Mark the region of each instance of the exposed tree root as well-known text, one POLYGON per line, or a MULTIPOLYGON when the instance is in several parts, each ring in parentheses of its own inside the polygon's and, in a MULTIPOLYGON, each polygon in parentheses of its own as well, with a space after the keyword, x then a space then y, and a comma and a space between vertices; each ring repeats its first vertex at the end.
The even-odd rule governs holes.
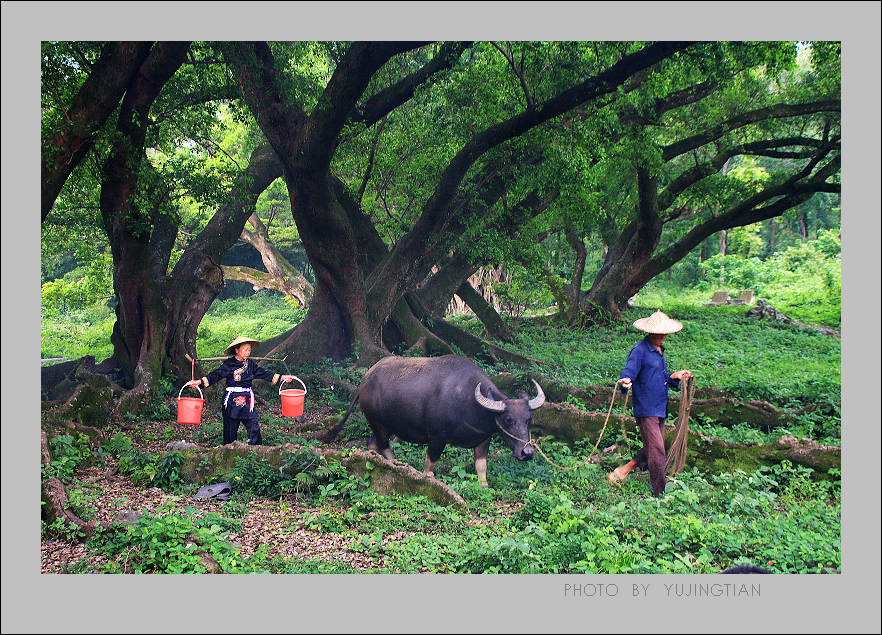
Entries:
POLYGON ((467 356, 488 359, 494 363, 503 360, 520 365, 528 365, 532 364, 549 365, 549 363, 513 352, 474 335, 469 332, 442 319, 433 320, 432 331, 447 342, 459 348, 467 356))
MULTIPOLYGON (((466 507, 466 502, 447 485, 418 471, 411 466, 388 460, 374 452, 357 450, 344 452, 330 448, 314 448, 315 453, 328 459, 338 460, 351 474, 359 476, 369 475, 372 489, 382 494, 396 493, 422 495, 436 503, 444 505, 455 505, 466 507)), ((207 449, 199 448, 190 448, 180 452, 183 460, 180 470, 182 478, 192 483, 204 483, 221 476, 234 468, 236 458, 248 456, 253 453, 269 462, 273 467, 293 473, 293 468, 284 468, 284 457, 289 452, 300 448, 289 443, 283 446, 251 446, 237 441, 231 444, 207 449)))
MULTIPOLYGON (((60 518, 78 527, 77 536, 84 540, 92 534, 96 527, 96 523, 84 521, 70 509, 69 499, 64 484, 58 478, 50 478, 41 483, 42 516, 49 526, 60 518)), ((51 456, 46 431, 41 429, 41 461, 44 466, 51 462, 51 456)))
MULTIPOLYGON (((841 448, 837 446, 823 446, 811 440, 784 436, 773 443, 752 445, 731 443, 691 431, 686 462, 687 466, 696 466, 711 472, 723 472, 738 469, 749 471, 764 465, 775 465, 785 460, 814 469, 816 477, 827 478, 827 470, 841 466, 841 448)), ((533 436, 551 435, 560 440, 570 443, 587 438, 595 443, 606 419, 606 412, 585 412, 569 404, 558 404, 546 401, 545 405, 533 413, 533 436)), ((612 413, 605 432, 613 439, 620 436, 622 421, 628 430, 634 430, 634 418, 612 413)), ((675 425, 666 424, 666 442, 670 444, 675 425)), ((620 444, 618 450, 624 449, 620 444)))

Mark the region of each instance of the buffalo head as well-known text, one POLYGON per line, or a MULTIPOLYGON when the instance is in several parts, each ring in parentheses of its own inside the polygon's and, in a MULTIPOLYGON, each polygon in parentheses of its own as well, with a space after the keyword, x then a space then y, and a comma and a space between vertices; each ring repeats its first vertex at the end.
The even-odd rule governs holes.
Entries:
POLYGON ((532 380, 537 390, 537 395, 532 399, 528 399, 528 394, 521 392, 516 399, 494 400, 484 396, 481 392, 481 387, 480 383, 476 386, 474 396, 478 404, 487 410, 493 412, 502 437, 518 460, 531 460, 535 453, 533 445, 527 445, 530 439, 529 426, 532 420, 530 412, 542 406, 545 400, 545 395, 537 382, 532 380))

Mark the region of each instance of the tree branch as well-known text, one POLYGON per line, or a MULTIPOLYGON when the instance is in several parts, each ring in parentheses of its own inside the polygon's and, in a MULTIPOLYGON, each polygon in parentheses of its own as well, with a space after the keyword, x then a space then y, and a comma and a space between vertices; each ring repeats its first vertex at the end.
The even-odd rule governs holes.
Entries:
POLYGON ((818 192, 839 192, 839 185, 825 182, 839 169, 839 158, 835 157, 805 182, 799 182, 807 176, 822 158, 829 152, 829 147, 800 172, 781 184, 768 187, 761 192, 696 226, 676 243, 650 260, 642 270, 637 282, 646 282, 665 270, 680 260, 707 237, 721 230, 748 225, 781 215, 787 210, 803 202, 818 192), (777 200, 762 206, 773 199, 777 200))
POLYGON ((74 97, 68 109, 64 112, 66 124, 59 129, 50 131, 41 141, 41 222, 46 218, 68 177, 94 144, 96 135, 118 104, 126 88, 150 52, 152 42, 112 42, 105 44, 89 75, 74 97))
MULTIPOLYGON (((383 289, 376 287, 374 293, 397 300, 403 291, 414 284, 413 274, 421 269, 412 265, 420 260, 427 244, 432 247, 438 240, 438 232, 450 210, 450 203, 467 171, 476 160, 489 149, 517 136, 546 121, 567 111, 580 104, 612 92, 636 72, 688 47, 690 43, 674 42, 651 44, 637 53, 626 56, 608 69, 551 99, 501 123, 490 127, 473 137, 450 162, 442 174, 435 191, 423 208, 423 212, 411 230, 395 247, 382 272, 374 272, 373 279, 383 276, 386 282, 383 289)), ((373 297, 374 301, 382 304, 379 297, 373 297)))
POLYGON ((348 120, 353 123, 363 123, 367 128, 384 118, 387 114, 413 97, 415 89, 424 83, 432 76, 450 68, 458 61, 462 53, 470 46, 472 42, 449 42, 444 44, 432 60, 416 71, 386 89, 379 92, 366 101, 364 105, 353 112, 348 120))
MULTIPOLYGON (((300 167, 314 173, 326 172, 338 143, 338 137, 351 112, 376 71, 393 56, 425 44, 414 42, 357 42, 352 44, 341 60, 305 124, 307 131, 300 149, 304 155, 310 157, 309 165, 300 167)), ((377 112, 383 113, 383 108, 377 108, 377 112)), ((390 103, 396 101, 390 98, 390 103)))
POLYGON ((720 123, 701 133, 669 145, 662 149, 662 160, 666 162, 677 156, 700 147, 734 130, 750 124, 769 119, 786 118, 821 112, 839 112, 841 107, 840 100, 824 100, 802 104, 793 105, 781 103, 743 113, 720 123))

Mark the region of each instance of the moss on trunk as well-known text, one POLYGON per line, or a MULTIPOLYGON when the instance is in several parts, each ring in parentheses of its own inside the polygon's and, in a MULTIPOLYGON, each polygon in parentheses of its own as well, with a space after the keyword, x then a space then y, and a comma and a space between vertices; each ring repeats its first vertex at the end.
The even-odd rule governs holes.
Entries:
MULTIPOLYGON (((418 471, 411 466, 387 460, 377 453, 366 451, 343 451, 327 448, 316 448, 314 452, 330 460, 338 460, 350 474, 360 477, 369 475, 371 488, 379 494, 392 494, 421 495, 438 504, 466 507, 466 502, 447 485, 418 471)), ((189 448, 179 453, 183 460, 180 467, 180 475, 186 482, 205 483, 222 476, 234 469, 236 457, 244 457, 254 454, 267 461, 274 467, 292 475, 296 472, 294 467, 283 467, 286 453, 296 450, 299 446, 288 444, 281 446, 251 446, 237 441, 228 445, 210 448, 189 448)))

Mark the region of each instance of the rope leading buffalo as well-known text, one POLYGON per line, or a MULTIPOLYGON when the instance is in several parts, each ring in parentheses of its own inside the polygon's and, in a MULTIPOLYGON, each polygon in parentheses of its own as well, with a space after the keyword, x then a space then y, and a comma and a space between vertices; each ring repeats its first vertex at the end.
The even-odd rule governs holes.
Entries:
POLYGON ((368 447, 390 460, 395 459, 388 442, 392 436, 414 443, 427 445, 425 473, 431 476, 446 444, 474 449, 475 468, 480 486, 487 487, 487 456, 491 438, 499 432, 517 460, 531 460, 534 455, 534 447, 526 443, 530 438, 531 412, 544 404, 545 396, 539 384, 533 380, 538 394, 531 399, 522 391, 515 399, 508 399, 470 359, 453 355, 431 358, 385 357, 368 370, 343 418, 324 440, 330 443, 337 435, 358 402, 373 432, 368 447))

